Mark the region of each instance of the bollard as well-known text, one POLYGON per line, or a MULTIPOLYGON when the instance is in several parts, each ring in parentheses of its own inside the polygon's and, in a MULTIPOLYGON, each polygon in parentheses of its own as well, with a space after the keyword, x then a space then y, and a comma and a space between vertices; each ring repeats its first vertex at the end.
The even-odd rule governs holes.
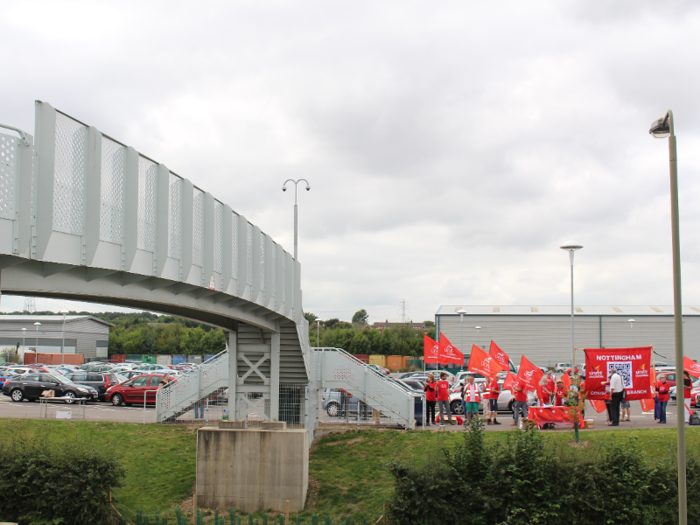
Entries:
POLYGON ((330 516, 326 516, 325 521, 325 525, 331 525, 331 520, 330 516))
POLYGON ((155 513, 155 525, 160 525, 160 519, 159 510, 156 510, 155 513))
POLYGON ((318 525, 318 517, 317 515, 313 515, 312 518, 312 524, 310 525, 318 525))
POLYGON ((219 525, 219 510, 217 509, 215 509, 214 519, 214 523, 215 525, 219 525))
POLYGON ((136 520, 136 525, 143 525, 143 521, 142 510, 138 509, 137 511, 136 520))
POLYGON ((229 515, 230 521, 230 525, 236 525, 236 511, 231 509, 230 508, 229 515))
POLYGON ((144 517, 143 525, 149 525, 149 516, 147 515, 145 516, 144 517))
POLYGON ((284 515, 280 515, 279 518, 279 525, 285 525, 285 522, 284 515))
POLYGON ((346 519, 346 525, 351 525, 351 519, 352 518, 348 517, 346 519))
POLYGON ((263 514, 262 523, 264 525, 268 525, 268 516, 267 514, 263 514))
POLYGON ((176 515, 176 519, 177 525, 181 525, 181 512, 180 508, 176 508, 175 511, 176 515))

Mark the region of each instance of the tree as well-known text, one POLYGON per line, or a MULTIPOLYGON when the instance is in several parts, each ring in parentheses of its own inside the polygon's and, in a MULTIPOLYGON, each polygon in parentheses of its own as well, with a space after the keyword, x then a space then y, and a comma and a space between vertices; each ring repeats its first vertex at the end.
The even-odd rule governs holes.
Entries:
POLYGON ((361 309, 354 314, 352 318, 352 324, 368 325, 368 314, 366 310, 365 309, 361 309))
POLYGON ((304 316, 305 318, 309 323, 309 325, 313 325, 313 324, 318 318, 319 317, 310 312, 304 312, 304 316))

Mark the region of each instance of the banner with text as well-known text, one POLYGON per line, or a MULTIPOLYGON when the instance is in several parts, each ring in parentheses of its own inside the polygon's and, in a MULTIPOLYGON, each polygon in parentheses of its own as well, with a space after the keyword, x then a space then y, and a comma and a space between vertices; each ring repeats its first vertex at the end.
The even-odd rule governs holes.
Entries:
POLYGON ((463 367, 464 357, 463 353, 456 349, 442 332, 440 333, 439 350, 439 355, 438 364, 455 364, 463 367))
POLYGON ((424 363, 431 363, 435 364, 439 362, 439 343, 438 343, 428 336, 424 334, 424 363))
POLYGON ((489 355, 497 361, 501 366, 505 370, 510 370, 509 357, 492 339, 491 341, 489 351, 489 355))
POLYGON ((651 388, 651 347, 641 347, 637 348, 601 349, 585 349, 586 377, 586 388, 589 400, 603 400, 605 396, 605 384, 608 380, 613 369, 621 376, 626 393, 626 400, 638 400, 652 397, 651 388))
POLYGON ((503 370, 502 366, 492 357, 483 350, 477 346, 473 344, 468 366, 468 371, 476 373, 490 379, 495 379, 499 373, 503 370))

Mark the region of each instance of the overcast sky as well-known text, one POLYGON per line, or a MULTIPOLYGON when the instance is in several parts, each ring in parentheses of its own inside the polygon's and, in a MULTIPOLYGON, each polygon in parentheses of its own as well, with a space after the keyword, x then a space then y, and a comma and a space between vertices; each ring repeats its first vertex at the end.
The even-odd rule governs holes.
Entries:
MULTIPOLYGON (((410 320, 431 320, 441 304, 567 304, 570 298, 568 255, 557 247, 571 238, 585 245, 576 255, 576 303, 610 305, 672 305, 671 235, 667 142, 649 137, 649 124, 671 108, 675 113, 678 145, 684 304, 700 304, 700 5, 697 1, 533 2, 305 1, 168 2, 3 2, 0 32, 3 41, 0 121, 34 132, 34 99, 43 100, 160 162, 229 205, 293 252, 293 196, 280 190, 285 179, 305 177, 313 189, 300 193, 300 258, 305 311, 348 320, 357 309, 366 308, 372 320, 399 320, 404 299, 410 320)), ((38 309, 83 308, 66 302, 37 299, 38 309)), ((22 309, 23 299, 4 296, 2 311, 22 309)))

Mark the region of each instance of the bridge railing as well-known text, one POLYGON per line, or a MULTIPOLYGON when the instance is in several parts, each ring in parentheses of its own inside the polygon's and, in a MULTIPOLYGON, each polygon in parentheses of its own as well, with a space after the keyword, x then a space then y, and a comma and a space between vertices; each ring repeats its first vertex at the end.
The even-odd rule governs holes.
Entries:
POLYGON ((224 293, 241 300, 252 302, 299 323, 302 319, 299 263, 267 234, 208 192, 131 147, 54 108, 48 103, 37 101, 35 138, 25 134, 20 138, 3 131, 0 135, 0 255, 15 255, 58 265, 83 266, 93 269, 95 278, 117 271, 178 282, 183 292, 198 288, 224 293))

